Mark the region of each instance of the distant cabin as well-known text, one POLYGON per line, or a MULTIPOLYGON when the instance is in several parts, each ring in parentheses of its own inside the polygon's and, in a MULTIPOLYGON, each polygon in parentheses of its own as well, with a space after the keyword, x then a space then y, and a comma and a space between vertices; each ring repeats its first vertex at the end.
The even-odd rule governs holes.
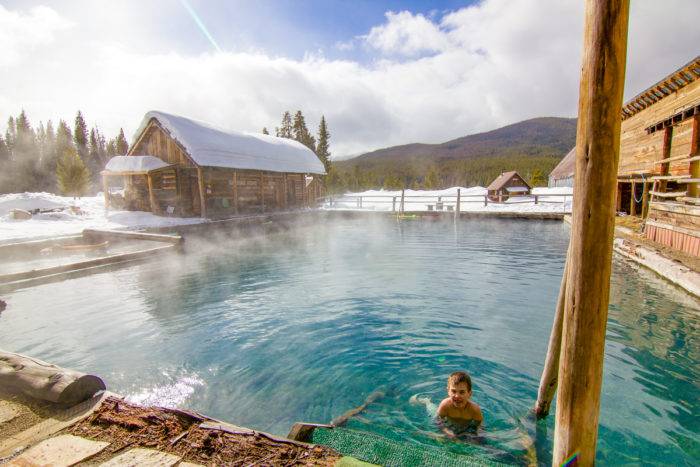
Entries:
POLYGON ((574 181, 574 173, 576 158, 575 146, 560 162, 549 175, 548 186, 550 187, 573 187, 574 181))
POLYGON ((529 195, 531 192, 531 186, 515 171, 503 172, 487 187, 488 193, 488 197, 491 201, 500 202, 504 202, 511 196, 516 196, 529 195))
POLYGON ((210 124, 158 111, 151 111, 146 114, 126 156, 117 156, 110 160, 102 173, 106 205, 127 210, 151 211, 155 214, 178 216, 225 217, 242 213, 256 213, 310 206, 321 196, 323 191, 320 176, 325 174, 324 166, 312 150, 296 141, 262 134, 236 132, 218 128, 210 124), (114 191, 115 182, 121 189, 114 191))
POLYGON ((646 219, 644 232, 649 239, 700 257, 700 139, 700 55, 640 93, 624 104, 621 110, 621 138, 617 184, 617 211, 646 219))

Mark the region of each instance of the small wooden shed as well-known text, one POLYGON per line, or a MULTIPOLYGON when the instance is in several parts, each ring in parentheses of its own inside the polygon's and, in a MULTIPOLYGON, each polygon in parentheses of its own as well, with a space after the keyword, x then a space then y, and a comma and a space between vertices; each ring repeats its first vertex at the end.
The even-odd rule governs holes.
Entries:
POLYGON ((326 173, 323 164, 309 148, 293 140, 260 134, 235 132, 218 128, 212 125, 187 118, 155 111, 146 114, 126 156, 118 156, 110 160, 102 173, 106 206, 115 206, 122 209, 150 211, 155 214, 181 216, 224 217, 241 213, 263 212, 314 205, 317 199, 324 194, 320 177, 326 173), (120 179, 119 190, 114 190, 109 184, 116 179, 120 179))
POLYGON ((511 171, 507 172, 503 172, 487 187, 489 200, 496 202, 505 202, 511 196, 518 196, 529 195, 531 192, 531 186, 515 171, 511 171))

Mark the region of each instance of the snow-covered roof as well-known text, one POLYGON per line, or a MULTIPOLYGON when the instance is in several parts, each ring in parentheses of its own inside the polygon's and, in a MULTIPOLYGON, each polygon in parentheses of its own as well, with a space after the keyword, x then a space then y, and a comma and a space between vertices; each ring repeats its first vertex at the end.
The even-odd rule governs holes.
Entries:
POLYGON ((116 156, 109 160, 104 170, 111 172, 125 172, 142 173, 166 167, 169 165, 157 157, 145 155, 139 156, 116 156))
POLYGON ((525 192, 529 191, 529 188, 527 187, 521 186, 517 186, 515 187, 507 187, 505 188, 507 192, 511 193, 514 192, 525 192))
POLYGON ((134 143, 139 138, 152 119, 156 119, 167 132, 184 147, 188 154, 197 165, 205 167, 218 167, 296 173, 306 173, 325 174, 324 166, 312 150, 296 141, 263 134, 239 132, 218 128, 210 124, 158 111, 150 111, 145 116, 140 127, 135 136, 134 143))

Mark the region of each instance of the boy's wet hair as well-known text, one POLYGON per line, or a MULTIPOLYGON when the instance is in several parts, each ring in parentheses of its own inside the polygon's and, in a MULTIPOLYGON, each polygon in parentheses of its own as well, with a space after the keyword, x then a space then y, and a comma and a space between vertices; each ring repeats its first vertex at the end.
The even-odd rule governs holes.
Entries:
POLYGON ((466 383, 469 391, 473 390, 472 389, 472 383, 469 374, 463 371, 456 371, 449 376, 448 381, 448 386, 451 384, 455 385, 461 383, 466 383))

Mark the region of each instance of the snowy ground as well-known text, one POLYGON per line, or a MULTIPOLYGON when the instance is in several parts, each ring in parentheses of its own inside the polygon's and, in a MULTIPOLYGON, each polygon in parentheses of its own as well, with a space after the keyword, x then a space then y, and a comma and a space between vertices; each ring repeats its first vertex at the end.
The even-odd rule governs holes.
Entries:
MULTIPOLYGON (((443 203, 443 210, 448 210, 447 206, 456 206, 457 189, 461 189, 460 211, 465 212, 526 212, 549 213, 571 213, 573 189, 568 187, 546 188, 533 188, 532 193, 538 197, 536 205, 534 196, 512 198, 503 203, 495 203, 490 200, 485 207, 484 198, 487 192, 485 188, 476 186, 468 188, 456 187, 434 191, 427 191, 405 190, 405 198, 404 211, 428 211, 430 205, 434 210, 439 197, 443 203)), ((401 191, 372 190, 359 193, 348 193, 342 196, 334 197, 332 208, 328 202, 323 207, 324 209, 347 210, 391 211, 394 206, 397 211, 400 207, 401 191), (359 203, 361 198, 361 208, 359 203)))
MULTIPOLYGON (((19 193, 0 196, 0 243, 30 239, 49 238, 58 236, 78 234, 85 228, 106 229, 137 229, 151 227, 164 227, 205 222, 199 218, 160 217, 147 212, 113 211, 105 212, 102 195, 77 199, 45 193, 19 193), (61 211, 35 214, 30 220, 14 220, 8 215, 12 209, 33 210, 47 210, 65 208, 61 211), (77 206, 80 213, 71 212, 69 206, 77 206)), ((481 187, 461 188, 460 211, 485 212, 571 212, 572 188, 534 188, 533 193, 539 195, 538 204, 534 203, 534 196, 512 199, 505 203, 489 203, 484 207, 485 188, 481 187)), ((379 191, 346 194, 341 198, 335 197, 332 209, 327 203, 322 209, 392 211, 392 197, 396 197, 396 210, 400 207, 401 191, 379 191), (362 208, 357 204, 362 197, 362 208)), ((405 211, 427 211, 430 204, 434 208, 439 196, 446 207, 456 205, 457 187, 436 191, 405 190, 405 211)))
POLYGON ((6 243, 18 240, 48 238, 59 236, 78 234, 85 228, 104 229, 131 229, 199 223, 204 221, 199 218, 171 218, 156 216, 148 212, 114 211, 105 212, 103 195, 76 199, 45 193, 18 193, 16 194, 0 195, 0 243, 6 243), (68 209, 60 211, 36 214, 29 220, 15 220, 10 218, 9 214, 12 209, 20 209, 30 211, 37 209, 45 210, 70 207, 77 206, 81 213, 77 214, 68 209))

